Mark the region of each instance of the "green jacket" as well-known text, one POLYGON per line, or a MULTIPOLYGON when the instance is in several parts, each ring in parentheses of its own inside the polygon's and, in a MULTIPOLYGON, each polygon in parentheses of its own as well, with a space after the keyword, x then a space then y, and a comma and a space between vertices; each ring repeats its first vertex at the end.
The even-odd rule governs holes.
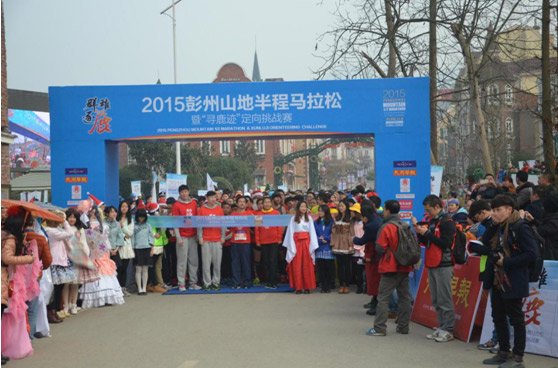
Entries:
POLYGON ((155 238, 154 239, 155 241, 154 246, 156 247, 160 247, 164 246, 168 244, 168 240, 165 229, 161 229, 153 228, 153 234, 159 234, 161 235, 159 239, 155 238))

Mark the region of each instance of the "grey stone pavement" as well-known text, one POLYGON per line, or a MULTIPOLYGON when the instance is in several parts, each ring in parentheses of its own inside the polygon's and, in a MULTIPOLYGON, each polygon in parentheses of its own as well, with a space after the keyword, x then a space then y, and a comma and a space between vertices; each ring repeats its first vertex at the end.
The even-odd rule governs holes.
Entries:
MULTIPOLYGON (((414 367, 418 368, 455 367, 482 367, 482 360, 492 355, 476 349, 476 342, 470 343, 455 341, 441 344, 425 339, 428 328, 413 323, 409 335, 396 334, 393 320, 388 321, 388 337, 368 337, 364 332, 373 325, 373 317, 366 316, 362 305, 368 301, 368 297, 357 295, 321 294, 314 292, 309 295, 296 295, 288 293, 264 294, 175 295, 165 296, 154 294, 127 297, 125 305, 87 310, 68 318, 62 324, 52 325, 52 337, 34 341, 34 356, 18 361, 10 361, 6 367, 21 368, 69 368, 92 367, 96 368, 127 367, 203 368, 268 367, 294 368, 327 367, 355 368, 360 367, 414 367)), ((558 359, 527 354, 524 362, 531 368, 558 368, 558 359)))

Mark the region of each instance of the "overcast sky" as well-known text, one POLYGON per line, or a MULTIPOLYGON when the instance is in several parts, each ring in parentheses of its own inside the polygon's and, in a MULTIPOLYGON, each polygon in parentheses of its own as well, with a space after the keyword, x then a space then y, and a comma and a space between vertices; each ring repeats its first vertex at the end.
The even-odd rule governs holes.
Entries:
MULTIPOLYGON (((173 83, 172 20, 159 12, 171 4, 171 0, 98 0, 94 1, 56 0, 3 0, 4 10, 9 88, 46 92, 49 86, 88 85, 152 84, 160 78, 163 83, 173 83)), ((333 1, 326 1, 329 5, 320 5, 318 0, 183 0, 176 6, 177 34, 178 83, 211 83, 221 66, 229 62, 235 62, 244 68, 247 76, 251 79, 256 37, 259 62, 262 78, 282 77, 286 80, 309 80, 315 78, 312 72, 322 63, 313 54, 318 35, 328 30, 334 21, 331 14, 333 1)))

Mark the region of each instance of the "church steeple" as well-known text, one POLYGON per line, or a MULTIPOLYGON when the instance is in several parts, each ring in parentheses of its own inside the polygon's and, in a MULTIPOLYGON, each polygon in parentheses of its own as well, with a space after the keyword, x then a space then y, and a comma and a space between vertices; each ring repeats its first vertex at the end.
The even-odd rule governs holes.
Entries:
POLYGON ((253 82, 257 82, 262 81, 261 77, 260 72, 257 54, 257 51, 255 51, 254 58, 253 71, 252 76, 252 80, 253 82))

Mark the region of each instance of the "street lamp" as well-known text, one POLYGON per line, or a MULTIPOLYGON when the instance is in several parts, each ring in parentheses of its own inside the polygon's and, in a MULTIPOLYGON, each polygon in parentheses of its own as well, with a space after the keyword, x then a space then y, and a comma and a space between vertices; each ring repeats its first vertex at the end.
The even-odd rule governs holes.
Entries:
MULTIPOLYGON (((172 0, 172 5, 163 10, 160 14, 169 16, 172 20, 173 26, 173 49, 174 71, 174 84, 177 84, 177 66, 176 43, 176 24, 175 11, 175 7, 181 0, 172 0), (165 13, 170 9, 172 9, 172 16, 165 13)), ((180 142, 176 142, 175 146, 176 150, 176 173, 181 175, 181 151, 180 153, 181 147, 180 142)))

